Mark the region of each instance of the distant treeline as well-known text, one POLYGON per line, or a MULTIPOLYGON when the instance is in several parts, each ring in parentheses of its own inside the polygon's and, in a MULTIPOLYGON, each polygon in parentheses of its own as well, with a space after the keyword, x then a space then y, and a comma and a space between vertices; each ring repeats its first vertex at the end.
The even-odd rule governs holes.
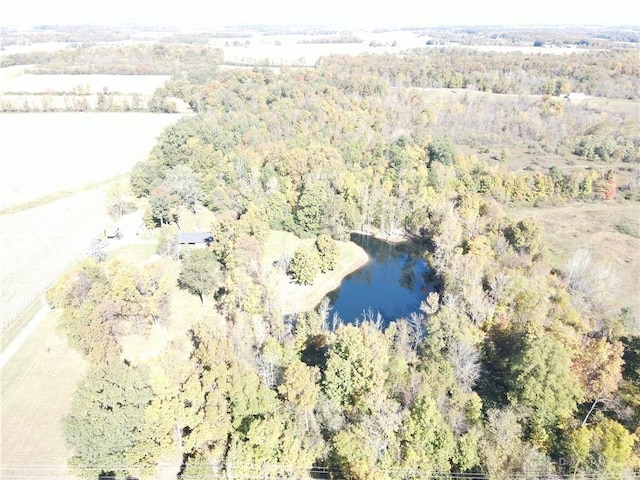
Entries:
POLYGON ((222 63, 223 55, 221 50, 203 46, 158 43, 153 45, 143 44, 128 46, 79 47, 53 52, 38 52, 10 55, 0 58, 0 68, 16 65, 37 65, 30 69, 30 73, 51 74, 130 74, 169 75, 177 74, 185 70, 194 71, 207 71, 222 63))

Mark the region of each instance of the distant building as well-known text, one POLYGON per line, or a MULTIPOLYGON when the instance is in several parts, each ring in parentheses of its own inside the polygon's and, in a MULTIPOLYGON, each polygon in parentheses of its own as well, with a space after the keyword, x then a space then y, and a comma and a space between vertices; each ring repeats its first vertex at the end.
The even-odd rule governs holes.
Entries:
POLYGON ((209 247, 213 239, 211 232, 180 232, 178 236, 178 243, 181 245, 188 245, 198 247, 209 247))
POLYGON ((567 95, 567 98, 571 101, 580 101, 584 100, 586 96, 585 93, 581 92, 572 92, 567 95))

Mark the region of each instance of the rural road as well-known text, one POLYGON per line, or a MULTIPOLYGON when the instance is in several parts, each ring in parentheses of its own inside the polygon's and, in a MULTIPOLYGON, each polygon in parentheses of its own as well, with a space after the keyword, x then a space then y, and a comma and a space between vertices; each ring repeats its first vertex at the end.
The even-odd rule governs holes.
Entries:
POLYGON ((26 340, 35 330, 41 322, 49 313, 51 309, 45 300, 44 305, 29 322, 20 332, 12 342, 0 354, 0 371, 5 365, 19 349, 26 340))

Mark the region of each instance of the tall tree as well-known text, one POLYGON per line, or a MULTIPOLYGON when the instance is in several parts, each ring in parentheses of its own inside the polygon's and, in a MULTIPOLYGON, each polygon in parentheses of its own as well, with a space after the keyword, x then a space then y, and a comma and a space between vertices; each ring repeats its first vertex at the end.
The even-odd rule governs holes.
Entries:
POLYGON ((529 333, 525 339, 522 351, 513 360, 508 397, 512 404, 523 406, 530 411, 528 423, 534 441, 544 448, 548 448, 550 432, 559 422, 569 419, 576 411, 578 401, 582 401, 583 393, 571 369, 572 363, 571 352, 549 333, 529 333))
POLYGON ((207 249, 194 249, 184 256, 180 273, 178 279, 178 285, 182 288, 198 296, 203 304, 205 296, 214 291, 215 288, 220 285, 223 279, 223 275, 219 264, 211 251, 207 249))
POLYGON ((90 371, 86 378, 80 383, 74 397, 70 412, 64 421, 64 426, 66 442, 75 452, 70 464, 79 476, 94 479, 99 475, 113 471, 118 479, 129 475, 147 475, 154 470, 160 451, 148 441, 149 437, 144 417, 145 411, 153 397, 153 393, 147 382, 145 373, 140 369, 119 361, 114 361, 90 371))

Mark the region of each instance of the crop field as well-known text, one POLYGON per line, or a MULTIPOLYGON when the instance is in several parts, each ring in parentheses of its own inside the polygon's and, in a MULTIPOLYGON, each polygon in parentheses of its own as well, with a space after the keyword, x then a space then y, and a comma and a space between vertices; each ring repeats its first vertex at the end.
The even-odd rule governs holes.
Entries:
POLYGON ((155 142, 156 137, 164 128, 178 119, 178 115, 142 113, 84 113, 67 112, 61 113, 0 114, 0 130, 4 138, 0 146, 0 212, 14 206, 63 191, 80 187, 89 183, 102 181, 129 172, 136 162, 145 159, 155 142))
MULTIPOLYGON (((353 33, 353 37, 361 41, 350 43, 342 43, 325 41, 330 37, 339 38, 341 34, 331 35, 255 35, 249 38, 232 41, 228 38, 215 38, 210 40, 210 45, 220 48, 224 51, 224 61, 230 63, 273 65, 313 66, 320 57, 330 55, 357 55, 365 53, 374 54, 390 53, 399 54, 407 50, 427 47, 426 43, 430 37, 409 31, 383 31, 377 32, 363 31, 353 33)), ((455 45, 456 47, 493 52, 519 52, 531 54, 567 54, 585 50, 578 50, 574 48, 542 48, 529 46, 471 45, 455 45)), ((428 48, 442 48, 442 45, 436 45, 428 48)))
POLYGON ((106 211, 105 198, 109 180, 129 172, 135 163, 146 157, 162 129, 179 119, 178 115, 130 113, 49 113, 45 114, 12 114, 0 115, 0 130, 5 134, 0 145, 0 232, 0 295, 2 330, 33 302, 78 256, 82 255, 92 240, 102 233, 109 219, 106 211))

